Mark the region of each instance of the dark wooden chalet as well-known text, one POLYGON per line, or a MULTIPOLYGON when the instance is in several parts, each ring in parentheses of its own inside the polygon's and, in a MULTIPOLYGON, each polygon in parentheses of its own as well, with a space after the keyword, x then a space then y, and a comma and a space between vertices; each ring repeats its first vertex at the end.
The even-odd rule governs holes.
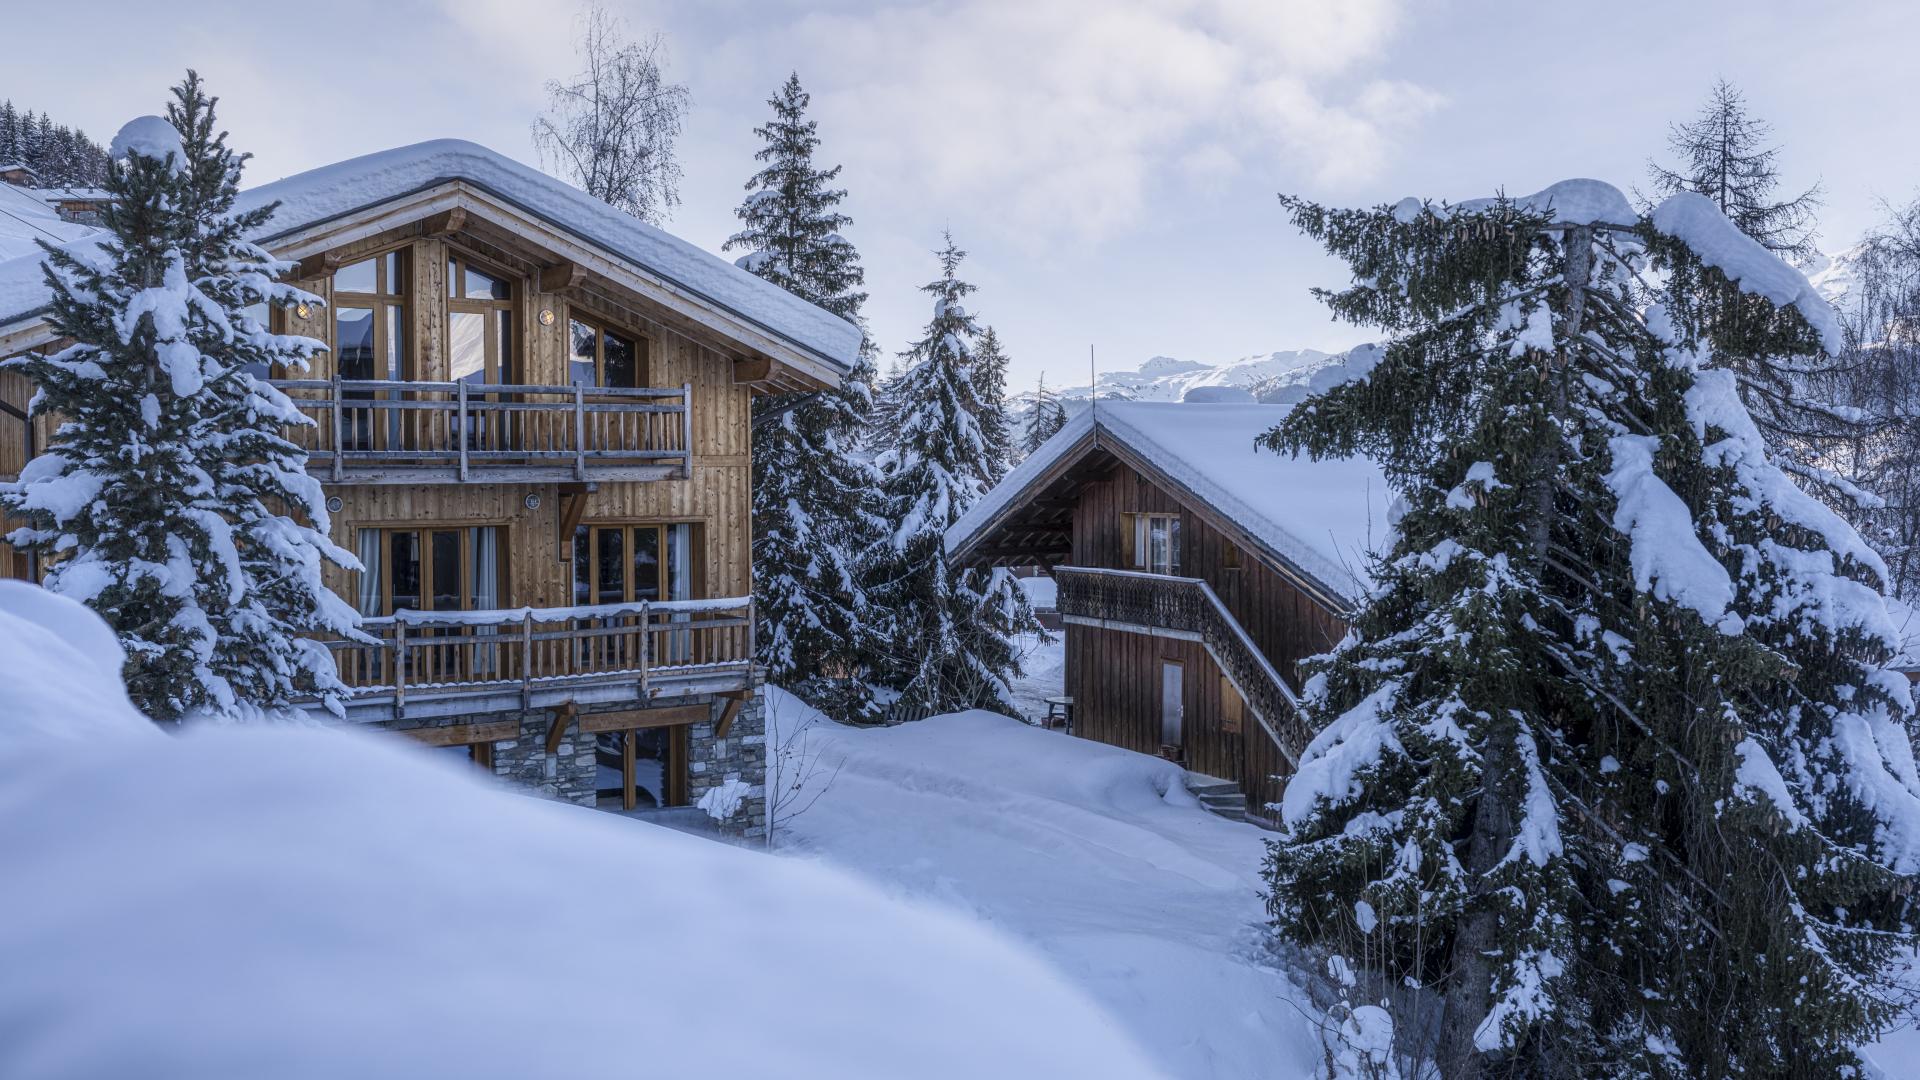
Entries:
POLYGON ((1254 439, 1284 417, 1283 407, 1245 404, 1103 403, 1073 420, 948 532, 949 560, 967 566, 1041 565, 1055 577, 1066 640, 1066 693, 1074 699, 1075 734, 1181 762, 1193 773, 1238 783, 1253 817, 1268 816, 1309 737, 1297 713, 1298 662, 1333 645, 1345 632, 1344 618, 1363 590, 1365 551, 1384 540, 1386 485, 1374 465, 1363 461, 1306 462, 1256 450, 1254 439))

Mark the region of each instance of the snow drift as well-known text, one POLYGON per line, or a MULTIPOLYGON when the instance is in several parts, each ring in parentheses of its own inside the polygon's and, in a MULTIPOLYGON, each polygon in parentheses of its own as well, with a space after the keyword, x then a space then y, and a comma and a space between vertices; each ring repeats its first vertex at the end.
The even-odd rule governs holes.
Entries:
POLYGON ((0 1076, 305 1076, 768 1075, 812 1077, 1148 1076, 1123 1032, 1047 967, 969 921, 887 899, 840 873, 494 789, 457 765, 391 740, 320 728, 208 727, 170 738, 139 717, 118 687, 119 645, 85 608, 33 587, 0 581, 0 858, 8 868, 7 914, 0 938, 0 1076))

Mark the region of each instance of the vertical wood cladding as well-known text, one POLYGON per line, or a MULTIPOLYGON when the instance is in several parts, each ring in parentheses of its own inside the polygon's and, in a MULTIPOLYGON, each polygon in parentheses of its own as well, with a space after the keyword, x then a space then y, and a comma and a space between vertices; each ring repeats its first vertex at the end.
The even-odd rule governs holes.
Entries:
MULTIPOLYGON (((1278 800, 1291 767, 1251 719, 1239 735, 1222 730, 1222 675, 1199 643, 1071 624, 1067 628, 1067 692, 1075 698, 1076 731, 1088 737, 1151 754, 1159 751, 1161 662, 1170 659, 1185 665, 1185 763, 1195 772, 1239 781, 1253 810, 1278 800)), ((1178 576, 1204 579, 1284 679, 1297 690, 1299 661, 1329 649, 1345 631, 1344 621, 1315 602, 1279 572, 1245 549, 1237 552, 1230 538, 1141 473, 1118 461, 1104 477, 1090 482, 1080 491, 1073 516, 1071 566, 1125 569, 1124 514, 1177 513, 1181 518, 1178 576)))

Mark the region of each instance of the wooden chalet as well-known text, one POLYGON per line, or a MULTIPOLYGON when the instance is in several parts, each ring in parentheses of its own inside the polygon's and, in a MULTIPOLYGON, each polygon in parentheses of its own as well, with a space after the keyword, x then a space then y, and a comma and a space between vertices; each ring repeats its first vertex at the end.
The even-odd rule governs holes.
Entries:
POLYGON ((1055 577, 1066 648, 1065 679, 1077 735, 1180 761, 1193 773, 1239 785, 1251 817, 1267 817, 1309 736, 1297 712, 1298 662, 1333 645, 1345 633, 1345 617, 1364 591, 1365 552, 1384 540, 1387 489, 1369 461, 1307 462, 1256 450, 1254 440, 1285 416, 1284 407, 1248 404, 1102 402, 1079 415, 1015 470, 946 534, 950 562, 966 566, 1042 566, 1055 577))
MULTIPOLYGON (((752 395, 835 385, 856 357, 860 330, 723 261, 482 147, 448 140, 342 162, 246 191, 240 206, 281 205, 257 240, 296 267, 289 277, 325 302, 273 314, 277 329, 323 339, 330 348, 308 372, 260 371, 294 398, 313 424, 289 430, 326 490, 332 538, 367 566, 363 575, 327 568, 327 585, 357 605, 379 646, 329 642, 351 691, 345 722, 398 730, 569 801, 629 808, 686 806, 731 778, 754 786, 738 827, 759 828, 765 763, 751 607, 749 433, 752 395)), ((59 346, 46 324, 37 256, 0 263, 0 357, 59 346)), ((24 421, 31 388, 20 375, 0 374, 0 478, 10 479, 47 443, 48 423, 24 421)), ((0 546, 0 574, 37 578, 32 558, 0 546)))

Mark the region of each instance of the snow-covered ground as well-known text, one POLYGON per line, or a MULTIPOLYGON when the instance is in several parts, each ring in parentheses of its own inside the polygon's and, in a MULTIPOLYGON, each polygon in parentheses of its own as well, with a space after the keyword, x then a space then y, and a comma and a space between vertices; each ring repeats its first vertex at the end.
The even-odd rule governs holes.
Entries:
POLYGON ((1319 1049, 1303 995, 1264 955, 1259 877, 1264 833, 1200 810, 1173 764, 977 711, 888 728, 856 729, 834 724, 782 691, 768 697, 777 740, 802 751, 787 761, 783 790, 803 771, 810 780, 792 804, 807 807, 778 828, 781 849, 860 873, 905 899, 933 901, 964 913, 1031 945, 1108 1011, 1170 1076, 1214 1079, 1312 1076, 1319 1049))
POLYGON ((779 858, 513 792, 403 740, 312 726, 206 726, 169 737, 135 712, 119 685, 124 654, 103 621, 71 600, 23 583, 0 581, 0 911, 0 1077, 670 1076, 1143 1078, 1156 1075, 1118 1023, 1047 962, 967 916, 901 900, 826 865, 779 858))
POLYGON ((1046 640, 1035 634, 1021 635, 1017 640, 1023 671, 1022 675, 1012 681, 1010 700, 1020 717, 1038 723, 1048 712, 1046 699, 1064 694, 1064 632, 1053 632, 1046 640))

